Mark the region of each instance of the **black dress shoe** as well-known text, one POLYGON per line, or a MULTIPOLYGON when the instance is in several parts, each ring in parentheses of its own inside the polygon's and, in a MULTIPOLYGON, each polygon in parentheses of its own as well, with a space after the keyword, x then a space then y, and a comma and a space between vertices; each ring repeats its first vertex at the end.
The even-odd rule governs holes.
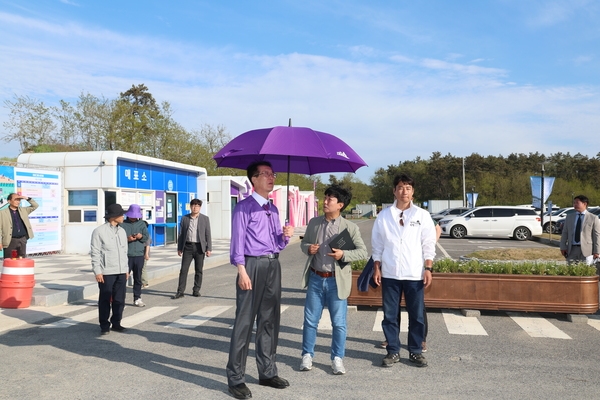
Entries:
POLYGON ((283 389, 289 386, 289 382, 286 380, 277 376, 267 379, 259 379, 259 385, 272 387, 275 388, 279 389, 283 389))
POLYGON ((184 296, 184 294, 182 293, 178 293, 180 292, 176 293, 173 297, 172 295, 171 299, 176 299, 183 298, 184 296))
POLYGON ((196 292, 192 294, 194 297, 200 297, 201 296, 199 292, 196 292))
POLYGON ((101 335, 107 335, 111 332, 107 330, 105 330, 107 331, 102 330, 104 331, 101 331, 101 335))
POLYGON ((120 325, 121 324, 117 325, 113 324, 111 328, 111 330, 119 332, 123 332, 126 331, 126 328, 120 325))
POLYGON ((250 389, 246 386, 245 382, 240 384, 232 386, 229 386, 228 390, 230 394, 231 394, 237 399, 247 399, 252 398, 252 395, 250 389))

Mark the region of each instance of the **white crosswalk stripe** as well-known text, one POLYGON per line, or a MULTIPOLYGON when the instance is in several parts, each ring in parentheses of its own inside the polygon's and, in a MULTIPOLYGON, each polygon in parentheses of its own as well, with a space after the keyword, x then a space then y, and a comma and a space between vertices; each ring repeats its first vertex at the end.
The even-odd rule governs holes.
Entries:
POLYGON ((67 314, 81 310, 88 306, 83 305, 65 305, 61 306, 52 307, 52 313, 50 314, 47 307, 36 307, 34 306, 27 309, 7 309, 0 311, 0 332, 8 331, 31 323, 35 323, 45 318, 67 314))
MULTIPOLYGON (((97 306, 95 302, 86 304, 57 306, 52 308, 52 313, 39 311, 49 308, 34 308, 15 310, 0 310, 0 333, 16 329, 29 324, 40 324, 40 328, 68 328, 79 324, 97 320, 98 316, 97 306), (39 322, 57 317, 64 317, 44 325, 39 322)), ((232 305, 218 305, 214 304, 201 307, 187 315, 183 316, 175 313, 171 314, 174 318, 169 321, 169 313, 179 308, 178 306, 160 307, 149 307, 142 309, 134 307, 127 307, 126 314, 132 313, 123 319, 122 324, 126 327, 134 327, 166 313, 166 328, 175 329, 191 329, 206 324, 217 316, 225 314, 230 318, 232 313, 232 305)), ((445 328, 450 335, 460 335, 489 336, 482 323, 486 318, 470 317, 465 317, 457 310, 441 310, 443 321, 443 327, 439 327, 439 318, 440 312, 429 313, 438 316, 429 319, 435 331, 439 332, 445 328), (432 320, 437 321, 437 325, 433 325, 432 320)), ((568 333, 558 328, 553 322, 552 318, 546 318, 534 313, 527 313, 507 312, 506 314, 524 331, 532 338, 572 339, 568 333)), ((372 332, 382 332, 381 323, 383 319, 383 312, 381 308, 373 312, 366 311, 359 316, 365 323, 373 317, 372 332)), ((318 331, 332 331, 329 309, 325 308, 319 321, 318 331)), ((291 318, 303 318, 302 306, 281 305, 281 314, 287 311, 291 318)), ((600 316, 594 315, 589 315, 587 324, 600 332, 600 316)), ((404 333, 408 332, 408 314, 404 309, 401 313, 401 320, 400 331, 404 333)), ((352 329, 355 325, 349 324, 348 329, 352 329)), ((563 326, 568 329, 568 324, 563 326)))
POLYGON ((487 336, 487 333, 477 318, 473 317, 467 317, 460 314, 460 312, 452 310, 445 310, 442 314, 448 331, 450 334, 463 335, 476 335, 487 336))
POLYGON ((73 317, 60 320, 50 324, 42 325, 41 328, 64 328, 75 325, 95 319, 98 319, 98 311, 97 309, 90 311, 77 315, 73 317))
POLYGON ((536 314, 530 314, 526 317, 521 314, 509 312, 508 314, 529 336, 539 338, 571 339, 571 337, 551 323, 550 321, 536 314))
POLYGON ((589 316, 588 319, 588 324, 596 329, 600 331, 600 316, 599 316, 593 315, 595 316, 589 316))
POLYGON ((231 308, 231 306, 207 306, 191 314, 179 319, 174 322, 170 324, 166 325, 166 328, 183 328, 192 329, 203 324, 213 318, 217 316, 231 308))
POLYGON ((144 322, 178 308, 178 307, 157 307, 148 308, 131 316, 126 317, 122 319, 121 324, 127 328, 133 327, 144 322))

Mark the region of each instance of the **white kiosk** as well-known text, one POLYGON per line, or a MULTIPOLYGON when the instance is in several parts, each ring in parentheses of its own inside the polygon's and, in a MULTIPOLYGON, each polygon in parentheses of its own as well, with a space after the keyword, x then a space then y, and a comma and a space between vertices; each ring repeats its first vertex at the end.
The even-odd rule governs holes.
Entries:
POLYGON ((133 203, 139 204, 143 210, 144 219, 148 222, 153 246, 176 242, 178 224, 183 214, 189 213, 189 201, 195 197, 207 202, 207 176, 205 168, 188 165, 120 151, 96 151, 91 152, 35 153, 25 153, 20 155, 17 161, 20 166, 45 166, 62 167, 64 172, 64 211, 63 250, 67 253, 88 254, 91 234, 97 226, 103 223, 105 210, 109 204, 120 203, 125 210, 133 203))

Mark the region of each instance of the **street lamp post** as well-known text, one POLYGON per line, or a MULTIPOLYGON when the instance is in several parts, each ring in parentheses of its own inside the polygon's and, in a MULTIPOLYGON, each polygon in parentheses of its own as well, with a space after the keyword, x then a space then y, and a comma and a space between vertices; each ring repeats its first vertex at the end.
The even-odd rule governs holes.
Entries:
POLYGON ((541 206, 541 213, 542 217, 541 219, 541 223, 542 229, 544 224, 543 217, 545 213, 544 206, 544 176, 545 168, 544 170, 544 165, 542 162, 541 175, 541 196, 540 200, 541 206))

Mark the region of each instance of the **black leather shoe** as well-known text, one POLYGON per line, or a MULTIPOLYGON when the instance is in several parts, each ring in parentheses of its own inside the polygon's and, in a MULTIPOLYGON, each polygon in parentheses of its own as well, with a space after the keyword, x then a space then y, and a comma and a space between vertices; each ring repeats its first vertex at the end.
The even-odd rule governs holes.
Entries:
POLYGON ((277 376, 267 379, 259 379, 259 385, 272 387, 275 388, 279 389, 283 389, 289 386, 289 382, 286 380, 277 376))
POLYGON ((101 335, 107 335, 111 332, 107 330, 108 331, 101 331, 101 335))
POLYGON ((111 330, 119 332, 123 332, 126 331, 126 328, 120 325, 115 325, 113 324, 111 328, 111 330))
POLYGON ((192 294, 194 297, 200 297, 201 296, 199 292, 196 292, 192 294))
POLYGON ((237 399, 247 399, 252 398, 252 395, 250 390, 245 383, 242 383, 237 385, 231 386, 229 386, 228 390, 230 394, 231 394, 237 399))
POLYGON ((184 294, 182 293, 178 293, 180 292, 176 293, 173 297, 172 295, 171 299, 176 299, 183 298, 184 296, 184 294))

